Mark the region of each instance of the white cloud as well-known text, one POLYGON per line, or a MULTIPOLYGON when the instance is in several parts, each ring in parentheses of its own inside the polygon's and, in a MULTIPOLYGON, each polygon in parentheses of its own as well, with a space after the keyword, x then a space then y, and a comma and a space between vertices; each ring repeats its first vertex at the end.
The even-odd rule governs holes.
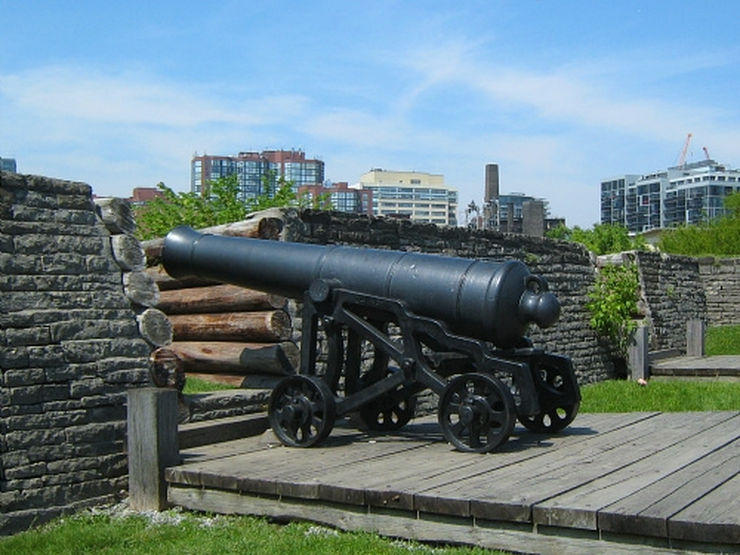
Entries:
POLYGON ((283 95, 272 97, 224 101, 218 93, 205 87, 186 86, 181 83, 168 83, 158 78, 131 71, 113 75, 71 67, 56 66, 36 69, 13 75, 0 75, 0 93, 20 108, 41 117, 68 118, 111 124, 140 125, 155 125, 182 127, 219 123, 246 125, 263 125, 293 117, 305 107, 305 98, 295 95, 283 95))

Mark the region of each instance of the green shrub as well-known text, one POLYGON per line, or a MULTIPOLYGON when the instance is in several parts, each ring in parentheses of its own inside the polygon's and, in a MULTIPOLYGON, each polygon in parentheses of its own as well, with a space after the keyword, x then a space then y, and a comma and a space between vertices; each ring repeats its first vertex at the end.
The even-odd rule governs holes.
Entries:
POLYGON ((637 326, 634 318, 638 311, 637 305, 639 286, 639 278, 637 266, 632 263, 622 265, 610 265, 601 269, 595 284, 589 292, 589 301, 586 306, 591 313, 590 325, 600 335, 609 339, 617 349, 620 355, 625 356, 634 331, 637 326))

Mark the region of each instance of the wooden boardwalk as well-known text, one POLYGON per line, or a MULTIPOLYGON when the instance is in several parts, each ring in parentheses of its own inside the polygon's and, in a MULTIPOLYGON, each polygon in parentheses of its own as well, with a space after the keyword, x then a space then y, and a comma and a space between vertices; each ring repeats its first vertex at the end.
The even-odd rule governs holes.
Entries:
POLYGON ((325 444, 318 448, 298 449, 281 446, 269 430, 260 436, 182 450, 183 464, 165 470, 170 502, 192 509, 222 513, 258 514, 283 519, 306 519, 342 528, 373 530, 385 535, 451 543, 466 543, 524 552, 551 553, 657 553, 684 550, 740 552, 740 412, 595 414, 579 415, 573 425, 557 436, 536 435, 518 427, 508 442, 497 452, 485 455, 456 452, 445 443, 434 418, 420 419, 394 434, 367 434, 339 424, 325 444))
POLYGON ((712 379, 722 378, 730 380, 740 380, 740 356, 734 355, 724 355, 720 356, 700 357, 685 356, 660 360, 651 363, 651 376, 662 377, 668 376, 675 377, 683 377, 712 379))

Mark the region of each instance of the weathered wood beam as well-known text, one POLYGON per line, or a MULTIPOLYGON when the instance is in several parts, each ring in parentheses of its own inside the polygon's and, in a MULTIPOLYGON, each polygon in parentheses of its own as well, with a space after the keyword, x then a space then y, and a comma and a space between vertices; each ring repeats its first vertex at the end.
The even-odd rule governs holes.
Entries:
POLYGON ((279 310, 274 311, 220 313, 216 314, 180 314, 170 315, 169 319, 172 325, 175 341, 236 341, 277 342, 289 339, 291 334, 290 318, 286 312, 279 310))
POLYGON ((282 309, 287 303, 287 298, 232 285, 217 285, 206 287, 196 287, 162 291, 159 296, 158 308, 168 314, 209 313, 282 309))
MULTIPOLYGON (((284 225, 281 209, 269 209, 248 215, 245 220, 201 229, 201 232, 228 236, 270 239, 279 239, 284 225)), ((149 266, 157 264, 161 261, 161 255, 164 242, 164 237, 143 242, 142 245, 146 254, 149 266)))
POLYGON ((176 341, 167 347, 182 363, 185 370, 193 372, 213 373, 256 374, 276 374, 281 375, 293 373, 299 361, 299 354, 297 346, 293 343, 288 341, 277 343, 252 343, 217 341, 210 342, 188 341, 176 341))
POLYGON ((148 510, 158 511, 167 508, 166 485, 164 478, 164 468, 180 464, 177 429, 177 393, 174 389, 143 388, 128 390, 127 434, 129 477, 129 501, 131 509, 139 511, 148 510))

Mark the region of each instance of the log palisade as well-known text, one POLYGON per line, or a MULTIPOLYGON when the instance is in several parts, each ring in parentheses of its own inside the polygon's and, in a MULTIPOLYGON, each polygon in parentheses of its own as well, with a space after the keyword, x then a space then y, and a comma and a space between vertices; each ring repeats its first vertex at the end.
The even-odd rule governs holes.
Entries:
MULTIPOLYGON (((182 388, 187 375, 239 387, 248 387, 244 384, 262 384, 269 388, 277 377, 295 372, 299 362, 299 348, 289 340, 292 334, 291 320, 286 310, 287 298, 240 287, 199 279, 174 279, 165 272, 160 263, 163 238, 142 243, 147 257, 146 277, 156 284, 159 294, 156 308, 166 314, 172 328, 173 341, 157 350, 152 360, 158 371, 155 382, 157 386, 182 388)), ((267 239, 279 239, 284 225, 277 211, 268 210, 251 215, 244 221, 202 230, 209 233, 267 239)))

